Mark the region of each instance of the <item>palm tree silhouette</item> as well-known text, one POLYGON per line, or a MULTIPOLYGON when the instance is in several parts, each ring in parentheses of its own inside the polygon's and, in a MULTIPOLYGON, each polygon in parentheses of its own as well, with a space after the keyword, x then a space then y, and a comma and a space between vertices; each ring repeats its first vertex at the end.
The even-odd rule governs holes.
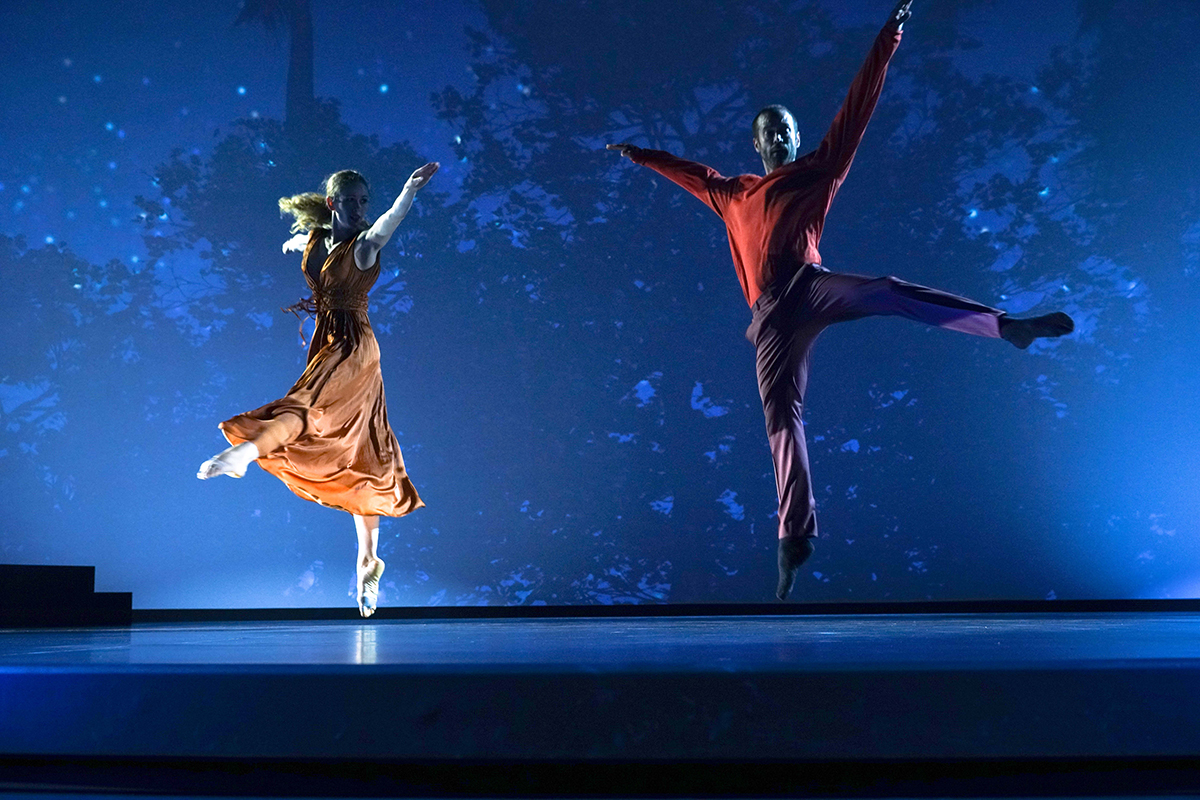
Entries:
POLYGON ((242 6, 234 24, 253 23, 261 24, 268 30, 275 30, 286 23, 289 33, 290 50, 285 111, 285 121, 292 128, 308 117, 314 105, 314 86, 313 77, 314 43, 311 7, 311 0, 243 0, 242 6))

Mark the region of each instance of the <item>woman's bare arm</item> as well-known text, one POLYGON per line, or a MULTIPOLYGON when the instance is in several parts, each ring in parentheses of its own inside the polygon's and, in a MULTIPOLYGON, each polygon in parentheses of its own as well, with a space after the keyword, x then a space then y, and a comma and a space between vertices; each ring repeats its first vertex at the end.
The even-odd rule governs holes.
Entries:
POLYGON ((355 260, 357 268, 364 271, 372 267, 380 250, 385 246, 410 209, 417 192, 427 184, 440 165, 436 162, 430 162, 417 169, 410 177, 391 208, 377 219, 355 245, 355 260))

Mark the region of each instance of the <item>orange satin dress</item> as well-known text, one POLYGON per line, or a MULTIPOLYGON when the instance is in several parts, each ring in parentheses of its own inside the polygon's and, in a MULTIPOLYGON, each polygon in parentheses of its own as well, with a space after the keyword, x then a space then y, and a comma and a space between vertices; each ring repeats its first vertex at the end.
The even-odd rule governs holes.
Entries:
POLYGON ((378 345, 367 316, 368 292, 380 274, 379 258, 366 272, 356 268, 353 248, 357 235, 334 246, 318 272, 314 273, 310 261, 317 244, 328 231, 316 228, 310 235, 301 266, 312 294, 317 321, 304 373, 283 398, 220 423, 221 430, 232 445, 255 439, 279 415, 295 414, 304 425, 298 436, 256 460, 263 469, 277 477, 300 497, 358 515, 403 516, 424 505, 407 474, 399 446, 388 422, 378 345))

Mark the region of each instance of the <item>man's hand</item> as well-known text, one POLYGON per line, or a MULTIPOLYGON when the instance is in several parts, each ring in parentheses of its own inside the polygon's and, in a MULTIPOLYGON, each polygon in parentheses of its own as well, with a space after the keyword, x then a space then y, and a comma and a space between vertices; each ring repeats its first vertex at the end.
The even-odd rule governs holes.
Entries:
POLYGON ((404 189, 413 191, 414 192, 424 187, 438 170, 441 165, 437 162, 431 162, 422 166, 415 170, 407 181, 404 189))
POLYGON ((898 31, 902 30, 902 26, 911 16, 911 12, 910 8, 912 0, 900 0, 895 7, 890 16, 888 22, 898 31))
POLYGON ((607 144, 605 149, 612 151, 619 151, 621 155, 632 160, 632 153, 639 148, 629 143, 621 143, 619 144, 607 144))

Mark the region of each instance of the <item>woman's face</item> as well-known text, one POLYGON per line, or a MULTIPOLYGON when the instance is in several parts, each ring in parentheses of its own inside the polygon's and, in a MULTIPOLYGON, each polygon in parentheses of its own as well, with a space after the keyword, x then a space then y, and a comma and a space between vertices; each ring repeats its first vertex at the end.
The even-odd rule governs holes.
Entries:
POLYGON ((367 206, 369 199, 366 187, 360 183, 353 183, 340 190, 335 196, 327 198, 327 202, 333 214, 335 226, 357 231, 365 229, 369 226, 367 222, 367 206))

